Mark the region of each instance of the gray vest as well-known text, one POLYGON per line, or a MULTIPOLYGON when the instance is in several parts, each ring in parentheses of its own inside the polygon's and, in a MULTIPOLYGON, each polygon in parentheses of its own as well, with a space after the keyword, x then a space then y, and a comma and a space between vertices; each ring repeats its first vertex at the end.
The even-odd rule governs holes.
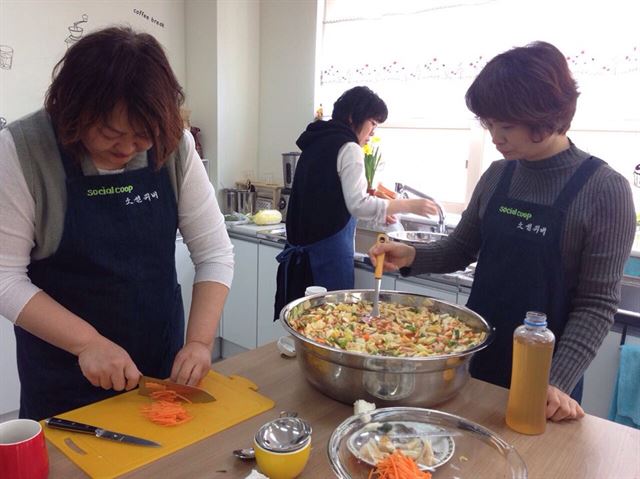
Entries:
MULTIPOLYGON (((35 203, 35 244, 31 252, 32 261, 51 256, 57 249, 62 237, 66 207, 66 199, 65 172, 50 119, 47 112, 43 109, 14 121, 7 126, 14 140, 18 158, 28 187, 35 203)), ((177 149, 165 163, 177 201, 184 174, 184 160, 186 156, 186 142, 184 135, 177 149)), ((124 168, 130 170, 146 167, 148 163, 146 152, 136 155, 124 168)), ((90 158, 84 157, 81 164, 84 175, 94 175, 99 174, 90 158)))

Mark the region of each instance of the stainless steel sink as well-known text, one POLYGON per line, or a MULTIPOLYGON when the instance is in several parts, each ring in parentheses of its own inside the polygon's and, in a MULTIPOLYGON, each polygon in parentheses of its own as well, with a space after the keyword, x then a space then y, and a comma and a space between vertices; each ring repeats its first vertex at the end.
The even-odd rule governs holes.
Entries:
POLYGON ((396 241, 400 241, 406 243, 412 244, 413 243, 429 243, 441 240, 447 236, 446 234, 430 232, 428 231, 395 231, 387 233, 389 237, 396 241))

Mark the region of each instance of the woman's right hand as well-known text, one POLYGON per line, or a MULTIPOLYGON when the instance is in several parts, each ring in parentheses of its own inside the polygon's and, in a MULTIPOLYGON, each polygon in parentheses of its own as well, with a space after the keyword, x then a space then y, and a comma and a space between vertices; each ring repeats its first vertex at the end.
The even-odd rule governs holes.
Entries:
POLYGON ((436 205, 431 200, 423 199, 410 199, 406 201, 411 202, 411 213, 423 216, 435 215, 438 211, 436 205))
POLYGON ((377 262, 376 257, 383 253, 385 254, 383 271, 396 271, 400 268, 410 266, 414 261, 416 252, 415 248, 406 244, 398 242, 388 242, 386 243, 375 244, 369 251, 369 257, 374 267, 375 267, 377 262))
POLYGON ((121 347, 103 336, 98 335, 87 344, 78 355, 78 361, 83 374, 95 387, 101 387, 106 390, 113 389, 117 391, 130 390, 137 386, 141 373, 127 352, 121 347))

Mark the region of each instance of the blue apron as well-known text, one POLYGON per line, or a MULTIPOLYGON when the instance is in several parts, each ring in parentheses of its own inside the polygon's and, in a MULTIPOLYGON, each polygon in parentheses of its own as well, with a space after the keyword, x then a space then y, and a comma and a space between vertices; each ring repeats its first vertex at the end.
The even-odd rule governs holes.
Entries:
MULTIPOLYGON (((50 257, 30 263, 27 271, 31 281, 62 305, 95 327, 99 333, 125 349, 143 374, 162 378, 169 377, 174 357, 183 345, 184 317, 180 288, 177 282, 174 253, 177 224, 177 205, 166 167, 155 172, 150 154, 148 167, 112 175, 83 176, 80 167, 61 152, 66 175, 67 204, 62 237, 57 251, 50 257)), ((20 417, 40 420, 115 395, 115 391, 93 386, 82 374, 77 357, 42 340, 16 326, 18 368, 21 384, 20 417)))
MULTIPOLYGON (((604 161, 591 157, 583 162, 564 187, 553 205, 547 206, 509 198, 508 193, 516 162, 508 161, 495 192, 490 200, 481 225, 482 242, 470 297, 467 306, 481 315, 496 328, 495 338, 491 345, 474 356, 469 369, 474 377, 505 387, 509 387, 511 377, 512 337, 514 329, 521 324, 527 311, 542 311, 547 315, 548 325, 559 341, 568 319, 571 298, 562 265, 561 248, 562 234, 565 224, 566 211, 579 191, 604 161)), ((581 398, 583 378, 571 394, 578 402, 581 398)))
POLYGON ((288 272, 290 267, 303 264, 302 260, 304 255, 307 254, 314 283, 303 286, 324 286, 328 291, 354 288, 354 237, 357 220, 353 216, 340 231, 329 237, 305 246, 298 246, 287 243, 284 249, 276 258, 279 263, 284 263, 284 279, 282 287, 284 288, 284 296, 287 302, 297 298, 289 298, 288 292, 289 288, 288 272))

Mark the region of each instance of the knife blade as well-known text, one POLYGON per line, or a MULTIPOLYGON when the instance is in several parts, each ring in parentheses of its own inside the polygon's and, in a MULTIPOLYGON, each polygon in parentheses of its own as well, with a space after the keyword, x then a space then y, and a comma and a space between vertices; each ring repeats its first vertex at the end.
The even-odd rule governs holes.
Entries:
POLYGON ((98 438, 136 445, 156 447, 161 447, 160 443, 130 435, 119 433, 94 426, 64 419, 57 417, 50 417, 44 421, 47 426, 52 428, 93 435, 98 438))
POLYGON ((205 402, 210 402, 215 401, 215 397, 203 389, 197 387, 184 385, 175 383, 169 380, 164 380, 141 375, 138 385, 139 386, 138 393, 144 396, 149 396, 151 393, 164 390, 169 390, 174 391, 178 394, 185 397, 191 401, 196 403, 205 402))

